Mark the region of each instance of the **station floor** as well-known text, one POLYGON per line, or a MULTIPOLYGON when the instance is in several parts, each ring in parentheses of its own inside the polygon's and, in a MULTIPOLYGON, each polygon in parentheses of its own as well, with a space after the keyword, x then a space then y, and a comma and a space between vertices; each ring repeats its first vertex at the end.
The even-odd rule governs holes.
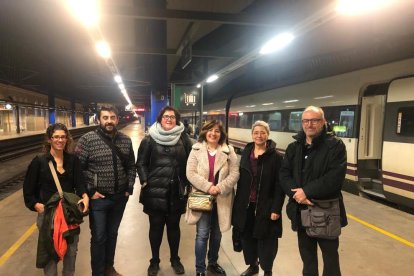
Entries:
MULTIPOLYGON (((349 218, 349 225, 343 229, 340 239, 340 254, 342 275, 361 276, 367 275, 386 276, 393 275, 404 276, 413 275, 414 269, 414 216, 360 197, 344 193, 344 199, 349 218)), ((35 226, 36 214, 25 208, 22 196, 22 191, 18 191, 0 202, 0 275, 43 275, 42 270, 35 268, 36 249, 38 232, 35 226)), ((130 198, 120 227, 115 262, 115 267, 122 275, 146 275, 151 255, 148 237, 148 217, 143 212, 138 200, 140 185, 137 177, 134 193, 130 198)), ((279 249, 273 268, 274 275, 301 275, 302 264, 298 251, 296 234, 290 230, 290 223, 283 210, 283 223, 284 231, 283 236, 279 241, 279 249)), ((238 275, 246 269, 242 254, 233 251, 230 230, 223 235, 220 251, 219 263, 223 266, 228 275, 238 275)), ((181 223, 181 231, 180 256, 186 270, 186 275, 195 275, 195 257, 194 252, 195 226, 186 225, 183 217, 181 223)), ((81 233, 75 275, 82 276, 91 274, 89 245, 90 235, 88 218, 81 226, 81 233)), ((165 234, 161 249, 160 276, 175 275, 169 263, 169 250, 165 234)), ((132 124, 123 129, 123 132, 131 136, 136 151, 143 136, 143 131, 140 124, 132 124)), ((320 276, 322 273, 322 262, 320 256, 320 276)), ((263 276, 263 270, 258 274, 263 276)))

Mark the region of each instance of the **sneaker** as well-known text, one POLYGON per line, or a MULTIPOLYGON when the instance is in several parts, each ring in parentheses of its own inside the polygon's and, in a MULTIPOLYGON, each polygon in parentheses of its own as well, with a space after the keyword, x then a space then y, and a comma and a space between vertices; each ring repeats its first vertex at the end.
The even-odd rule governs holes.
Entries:
POLYGON ((226 273, 224 269, 218 264, 210 264, 207 266, 207 270, 212 273, 216 275, 226 275, 226 273))
POLYGON ((184 274, 185 272, 185 270, 181 262, 179 261, 181 260, 176 260, 171 262, 171 265, 173 269, 176 274, 184 274))
POLYGON ((113 266, 109 267, 106 267, 105 272, 105 276, 122 276, 122 274, 118 273, 113 266))
POLYGON ((251 276, 259 273, 259 269, 258 265, 251 265, 240 275, 243 276, 251 276))
POLYGON ((150 263, 150 266, 148 268, 147 273, 148 271, 148 276, 155 276, 157 275, 159 270, 160 270, 159 263, 150 263))

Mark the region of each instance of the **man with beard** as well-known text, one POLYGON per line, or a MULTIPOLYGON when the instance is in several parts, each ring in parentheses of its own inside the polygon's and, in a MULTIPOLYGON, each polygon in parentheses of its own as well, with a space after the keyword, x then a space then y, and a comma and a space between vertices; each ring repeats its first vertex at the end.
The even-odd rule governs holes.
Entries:
POLYGON ((118 111, 113 107, 109 107, 103 106, 98 113, 98 121, 100 125, 95 131, 88 132, 79 139, 75 151, 81 162, 84 177, 90 199, 90 213, 89 217, 90 221, 91 237, 91 259, 92 275, 97 276, 120 275, 114 268, 114 260, 118 231, 129 195, 132 194, 136 175, 135 164, 135 159, 131 139, 124 134, 118 131, 116 127, 118 123, 118 111))

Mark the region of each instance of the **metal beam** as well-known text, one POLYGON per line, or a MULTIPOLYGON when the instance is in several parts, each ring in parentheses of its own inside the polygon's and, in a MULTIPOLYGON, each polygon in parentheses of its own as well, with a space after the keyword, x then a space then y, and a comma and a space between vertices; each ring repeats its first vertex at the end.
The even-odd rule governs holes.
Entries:
POLYGON ((152 9, 137 7, 114 5, 104 5, 102 9, 102 14, 105 16, 117 16, 141 19, 163 20, 172 19, 178 19, 192 21, 201 21, 218 23, 223 24, 227 24, 251 26, 270 27, 275 27, 275 23, 268 20, 264 20, 258 17, 254 17, 250 15, 241 13, 237 14, 212 12, 190 11, 183 10, 161 9, 152 9))

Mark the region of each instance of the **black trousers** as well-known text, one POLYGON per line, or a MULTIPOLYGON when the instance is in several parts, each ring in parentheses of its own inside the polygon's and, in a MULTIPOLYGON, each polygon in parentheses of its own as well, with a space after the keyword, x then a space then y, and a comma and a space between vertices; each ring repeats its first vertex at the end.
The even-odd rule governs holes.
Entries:
POLYGON ((245 228, 242 234, 242 245, 243 253, 246 265, 256 265, 259 259, 260 266, 264 271, 268 272, 272 272, 273 263, 277 253, 278 249, 278 238, 275 236, 271 238, 261 239, 257 239, 253 237, 253 233, 255 222, 255 216, 254 212, 255 208, 255 204, 250 204, 249 208, 246 211, 246 221, 245 228))
POLYGON ((162 241, 164 229, 165 224, 167 227, 167 237, 170 249, 170 261, 180 260, 178 254, 180 239, 180 229, 179 225, 181 216, 181 214, 168 214, 168 215, 160 213, 161 214, 150 214, 149 217, 150 226, 149 233, 149 238, 151 247, 152 255, 151 263, 160 263, 159 254, 160 246, 162 241))
POLYGON ((339 239, 331 240, 326 239, 314 238, 308 236, 303 228, 298 229, 298 241, 301 258, 303 262, 303 276, 318 276, 318 262, 317 247, 319 244, 322 254, 324 266, 323 271, 323 276, 341 276, 338 251, 339 243, 339 239))

